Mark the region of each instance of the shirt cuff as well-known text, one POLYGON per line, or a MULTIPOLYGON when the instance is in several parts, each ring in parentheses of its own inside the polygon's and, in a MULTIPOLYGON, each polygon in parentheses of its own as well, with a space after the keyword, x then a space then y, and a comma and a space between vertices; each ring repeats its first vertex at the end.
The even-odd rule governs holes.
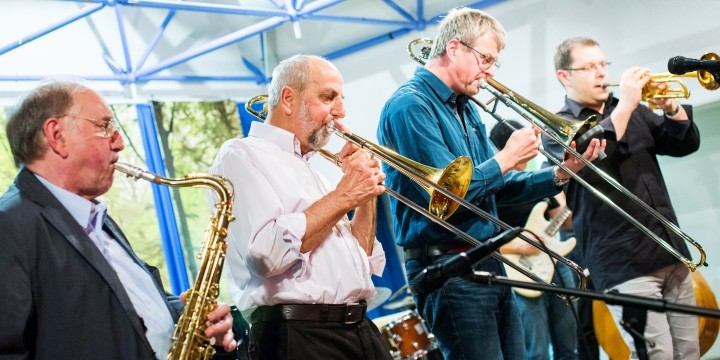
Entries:
POLYGON ((501 169, 498 162, 495 158, 491 158, 475 167, 475 175, 480 174, 480 176, 473 176, 473 180, 483 181, 482 186, 487 189, 491 194, 503 188, 505 183, 501 169))

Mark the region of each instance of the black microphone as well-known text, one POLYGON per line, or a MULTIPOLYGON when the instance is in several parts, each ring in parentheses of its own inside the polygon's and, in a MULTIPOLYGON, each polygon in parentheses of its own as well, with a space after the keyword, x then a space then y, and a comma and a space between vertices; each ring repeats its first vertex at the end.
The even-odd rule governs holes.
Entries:
POLYGON ((518 236, 525 229, 518 227, 507 230, 483 243, 466 252, 461 253, 441 263, 429 266, 413 278, 410 287, 413 293, 417 295, 423 295, 433 291, 440 287, 449 279, 453 277, 461 276, 470 271, 474 264, 485 258, 505 244, 518 236))
POLYGON ((680 56, 676 56, 668 60, 668 71, 673 74, 680 75, 693 71, 702 70, 708 71, 714 73, 720 71, 720 60, 702 60, 692 59, 680 56))

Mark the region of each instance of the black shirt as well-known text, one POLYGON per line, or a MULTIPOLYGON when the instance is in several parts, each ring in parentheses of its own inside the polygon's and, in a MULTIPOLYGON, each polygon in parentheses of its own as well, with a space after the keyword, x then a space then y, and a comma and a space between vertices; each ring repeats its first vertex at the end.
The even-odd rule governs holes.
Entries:
MULTIPOLYGON (((692 106, 684 106, 690 121, 674 121, 666 117, 657 115, 643 105, 638 106, 632 113, 624 136, 618 141, 610 116, 619 101, 611 95, 604 106, 603 115, 582 106, 566 97, 565 106, 557 115, 574 119, 584 119, 593 114, 598 116, 605 132, 607 158, 597 163, 598 167, 643 201, 676 225, 677 221, 656 155, 683 156, 693 153, 699 148, 699 132, 692 119, 692 106)), ((648 274, 680 261, 647 236, 609 206, 572 179, 565 188, 568 206, 573 212, 573 227, 586 264, 579 264, 588 268, 596 288, 607 289, 631 279, 648 274)), ((687 246, 682 238, 664 228, 661 223, 589 169, 583 168, 578 174, 591 185, 653 232, 673 246, 683 256, 690 258, 687 246)), ((561 159, 565 149, 543 135, 544 148, 561 159)))

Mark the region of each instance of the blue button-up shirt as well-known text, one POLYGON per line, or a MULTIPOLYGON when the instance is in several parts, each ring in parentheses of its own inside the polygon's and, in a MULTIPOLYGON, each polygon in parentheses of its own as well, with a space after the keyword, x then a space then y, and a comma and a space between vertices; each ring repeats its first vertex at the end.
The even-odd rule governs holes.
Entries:
MULTIPOLYGON (((541 198, 556 194, 560 191, 554 184, 551 167, 535 172, 523 172, 511 171, 503 176, 499 165, 493 157, 497 151, 488 139, 485 127, 475 106, 466 106, 464 112, 464 126, 455 109, 456 94, 434 74, 425 68, 417 68, 413 78, 399 88, 387 102, 382 111, 377 136, 381 145, 391 148, 403 156, 432 167, 444 168, 459 156, 469 156, 475 166, 466 199, 497 218, 496 204, 501 203, 519 203, 534 202, 541 198)), ((428 244, 460 242, 459 238, 421 214, 392 198, 391 207, 393 213, 396 244, 410 248, 428 244)), ((448 221, 478 240, 485 240, 500 230, 493 224, 461 206, 448 221)), ((421 186, 384 163, 383 169, 387 175, 385 185, 424 207, 428 206, 429 194, 421 186)))

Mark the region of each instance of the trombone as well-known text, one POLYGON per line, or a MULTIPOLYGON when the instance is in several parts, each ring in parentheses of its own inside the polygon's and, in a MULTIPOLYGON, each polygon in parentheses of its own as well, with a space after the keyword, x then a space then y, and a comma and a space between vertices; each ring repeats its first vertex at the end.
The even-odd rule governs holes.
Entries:
MULTIPOLYGON (((569 174, 576 181, 621 215, 628 221, 688 267, 691 271, 695 271, 699 266, 708 266, 706 262, 706 254, 701 245, 686 234, 677 226, 624 187, 617 181, 586 159, 569 145, 572 140, 583 135, 579 130, 592 119, 581 121, 566 119, 551 113, 511 90, 493 79, 489 78, 480 82, 480 88, 488 90, 494 97, 536 126, 546 135, 559 144, 568 152, 579 159, 592 171, 596 173, 616 189, 650 214, 667 228, 694 246, 700 252, 700 258, 697 264, 686 258, 661 238, 621 208, 579 176, 571 171, 551 154, 543 149, 539 149, 540 153, 569 174), (570 123, 582 124, 579 126, 571 126, 570 123)), ((423 43, 425 48, 432 44, 432 40, 424 38, 412 41, 408 46, 408 51, 413 59, 424 65, 428 57, 414 55, 413 46, 423 43)), ((502 124, 507 120, 482 102, 470 96, 471 100, 502 124)), ((429 50, 421 52, 429 55, 429 50)))
MULTIPOLYGON (((430 200, 429 209, 425 209, 386 186, 385 190, 388 194, 474 246, 479 246, 481 242, 446 221, 455 209, 460 205, 505 230, 513 228, 512 227, 464 199, 472 174, 473 163, 469 158, 462 156, 453 161, 446 169, 437 169, 416 162, 404 157, 389 149, 373 143, 355 134, 348 132, 343 132, 331 125, 332 132, 345 140, 352 143, 365 150, 422 186, 430 193, 430 200), (440 182, 435 181, 433 176, 428 176, 427 172, 447 174, 451 174, 441 178, 440 182), (437 213, 434 209, 445 209, 446 212, 437 213)), ((538 242, 521 233, 518 237, 547 253, 553 258, 567 266, 577 273, 580 280, 579 289, 586 289, 586 277, 583 270, 580 266, 566 258, 548 249, 538 242)), ((245 105, 246 111, 264 121, 268 114, 267 103, 268 95, 259 95, 250 99, 245 105), (262 110, 258 111, 252 108, 254 103, 264 102, 262 110)), ((491 256, 516 270, 536 282, 547 284, 547 282, 522 266, 516 264, 497 252, 493 252, 491 256)), ((323 157, 341 167, 341 162, 337 156, 322 148, 319 152, 323 157)))

